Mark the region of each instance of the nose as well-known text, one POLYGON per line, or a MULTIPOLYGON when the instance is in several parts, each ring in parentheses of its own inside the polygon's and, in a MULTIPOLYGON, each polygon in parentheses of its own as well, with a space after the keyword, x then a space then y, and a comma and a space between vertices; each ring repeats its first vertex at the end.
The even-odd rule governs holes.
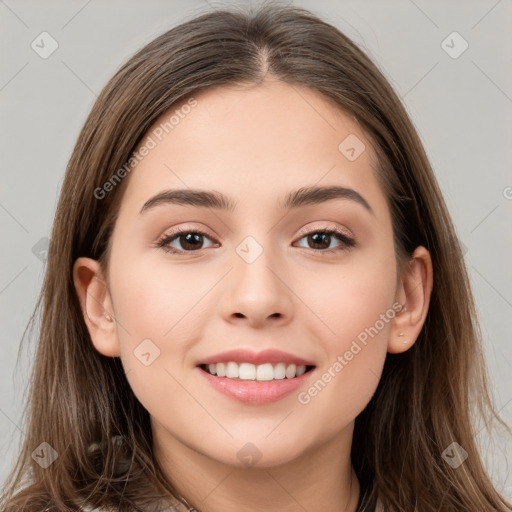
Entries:
POLYGON ((233 259, 234 267, 228 278, 222 300, 222 314, 226 321, 233 322, 244 322, 249 326, 255 328, 263 327, 268 324, 283 326, 291 321, 293 312, 293 297, 291 276, 284 270, 283 266, 269 250, 263 250, 259 256, 253 261, 246 259, 235 254, 233 259))

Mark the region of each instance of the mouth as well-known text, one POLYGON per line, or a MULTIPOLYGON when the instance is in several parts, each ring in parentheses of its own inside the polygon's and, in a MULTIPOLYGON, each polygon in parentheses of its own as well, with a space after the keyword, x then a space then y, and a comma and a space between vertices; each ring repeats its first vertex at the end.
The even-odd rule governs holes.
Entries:
POLYGON ((199 364, 196 369, 199 373, 199 377, 212 389, 227 397, 243 404, 253 405, 263 405, 276 402, 296 392, 308 382, 317 366, 282 362, 275 363, 265 362, 258 364, 243 362, 228 361, 224 362, 199 364))
POLYGON ((228 362, 222 362, 198 365, 200 369, 212 376, 240 381, 252 381, 263 382, 276 381, 288 379, 295 379, 313 370, 315 365, 304 365, 288 364, 283 362, 271 363, 270 362, 257 365, 247 362, 238 363, 233 361, 228 362))
POLYGON ((272 348, 268 348, 259 352, 244 348, 239 348, 212 355, 196 362, 196 370, 200 378, 211 388, 228 397, 244 404, 259 405, 278 401, 296 391, 310 380, 316 366, 313 361, 302 358, 297 355, 272 348))

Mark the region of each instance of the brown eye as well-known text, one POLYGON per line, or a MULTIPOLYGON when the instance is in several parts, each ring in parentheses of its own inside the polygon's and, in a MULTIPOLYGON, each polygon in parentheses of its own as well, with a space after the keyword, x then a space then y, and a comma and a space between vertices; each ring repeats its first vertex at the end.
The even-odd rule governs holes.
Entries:
POLYGON ((319 230, 313 231, 303 236, 301 240, 305 238, 307 239, 308 248, 312 249, 319 252, 328 253, 344 250, 355 245, 355 241, 340 231, 329 229, 319 230), (342 243, 334 248, 329 248, 332 242, 333 238, 342 243))
POLYGON ((203 243, 202 238, 203 235, 196 233, 189 233, 180 235, 176 237, 180 242, 182 247, 186 250, 191 250, 200 249, 203 243))
POLYGON ((200 231, 186 230, 178 231, 166 236, 158 242, 158 246, 168 252, 175 253, 195 252, 203 248, 204 238, 210 239, 207 234, 200 231), (169 244, 175 241, 178 242, 181 248, 170 247, 169 244))

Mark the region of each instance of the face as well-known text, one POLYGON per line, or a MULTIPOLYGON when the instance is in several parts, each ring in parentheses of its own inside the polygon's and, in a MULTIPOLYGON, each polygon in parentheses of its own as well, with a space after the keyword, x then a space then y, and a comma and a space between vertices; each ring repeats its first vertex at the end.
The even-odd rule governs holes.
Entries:
POLYGON ((130 173, 114 231, 108 277, 109 301, 116 325, 108 354, 118 351, 133 391, 150 414, 155 438, 161 446, 179 443, 216 461, 240 467, 246 450, 261 458, 259 464, 268 467, 288 462, 350 433, 356 416, 364 409, 377 387, 403 294, 397 279, 391 215, 375 173, 377 162, 369 140, 353 117, 344 114, 315 91, 268 80, 261 86, 219 88, 196 95, 194 107, 177 107, 179 122, 161 129, 172 113, 164 115, 146 135, 147 154, 130 173), (196 198, 187 204, 186 195, 193 191, 222 195, 231 208, 196 198), (164 194, 181 189, 182 195, 164 194), (313 187, 327 190, 311 193, 313 187), (264 380, 254 380, 254 371, 264 380))

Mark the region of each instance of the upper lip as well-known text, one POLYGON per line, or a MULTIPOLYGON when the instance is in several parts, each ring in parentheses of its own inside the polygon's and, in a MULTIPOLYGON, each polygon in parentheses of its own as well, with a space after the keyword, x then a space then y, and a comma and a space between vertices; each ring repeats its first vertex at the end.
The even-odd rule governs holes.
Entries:
POLYGON ((297 366, 305 365, 306 366, 314 366, 314 363, 289 353, 274 349, 267 349, 259 352, 255 352, 245 349, 235 349, 213 355, 205 358, 200 361, 197 365, 233 362, 239 363, 247 362, 256 365, 267 363, 277 363, 294 364, 297 366))

